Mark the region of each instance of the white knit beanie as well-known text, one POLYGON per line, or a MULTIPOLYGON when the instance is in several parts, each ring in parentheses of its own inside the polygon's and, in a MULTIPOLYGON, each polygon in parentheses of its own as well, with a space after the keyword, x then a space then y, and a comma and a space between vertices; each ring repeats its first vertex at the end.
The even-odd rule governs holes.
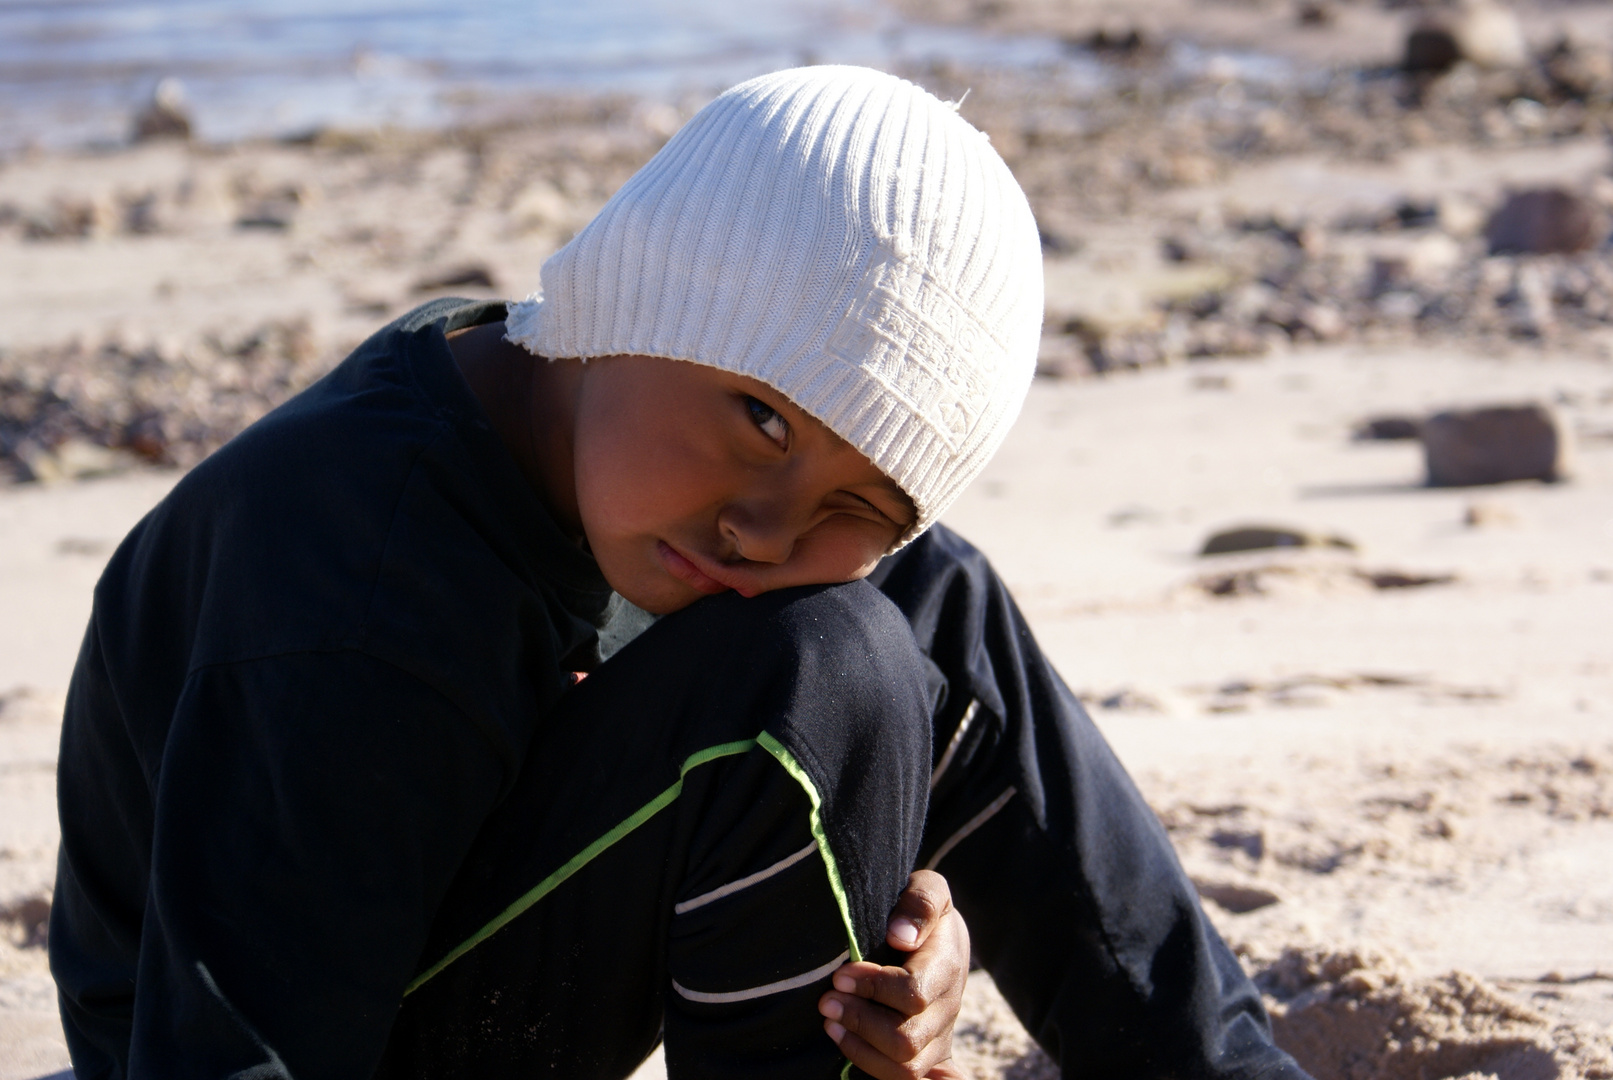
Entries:
POLYGON ((989 141, 950 106, 907 81, 862 67, 820 66, 778 72, 742 83, 706 106, 616 193, 592 222, 541 267, 542 292, 510 307, 506 338, 542 357, 585 358, 632 353, 690 361, 746 375, 772 386, 861 451, 913 499, 919 514, 904 543, 934 522, 995 452, 1016 417, 1034 371, 1043 307, 1040 237, 1025 196, 989 141))

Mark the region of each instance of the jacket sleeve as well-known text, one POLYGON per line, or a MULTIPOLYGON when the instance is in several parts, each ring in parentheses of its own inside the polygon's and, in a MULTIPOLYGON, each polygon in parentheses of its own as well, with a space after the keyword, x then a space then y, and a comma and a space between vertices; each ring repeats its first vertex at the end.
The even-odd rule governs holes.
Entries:
POLYGON ((982 554, 940 525, 879 568, 873 581, 901 607, 947 687, 934 734, 937 760, 921 861, 945 875, 970 928, 974 950, 1022 1021, 1068 1076, 1103 1078, 1195 1077, 1210 1080, 1307 1080, 1303 1071, 1275 1043, 1258 994, 1210 923, 1162 827, 1089 717, 1042 653, 1006 588, 982 554))
POLYGON ((128 1073, 135 1080, 222 1077, 364 1078, 372 1075, 441 896, 500 791, 501 769, 494 747, 441 696, 394 667, 354 651, 294 654, 209 668, 192 675, 180 699, 155 781, 152 861, 138 962, 128 1073))

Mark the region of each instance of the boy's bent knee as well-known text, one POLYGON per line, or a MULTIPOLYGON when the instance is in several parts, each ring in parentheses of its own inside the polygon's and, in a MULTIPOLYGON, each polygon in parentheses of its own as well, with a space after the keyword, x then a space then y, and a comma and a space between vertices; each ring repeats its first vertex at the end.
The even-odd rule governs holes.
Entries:
POLYGON ((927 740, 933 678, 903 614, 879 590, 862 582, 778 590, 749 599, 730 592, 705 599, 661 620, 604 666, 600 673, 632 670, 634 682, 653 685, 676 697, 690 692, 698 699, 720 699, 725 708, 759 709, 762 714, 832 715, 847 732, 883 737, 910 725, 927 740))
POLYGON ((837 585, 781 590, 749 599, 728 593, 705 599, 662 620, 610 660, 579 689, 614 687, 636 697, 652 686, 661 716, 682 727, 692 744, 752 737, 807 789, 830 849, 840 853, 847 913, 860 932, 878 934, 915 861, 927 807, 934 679, 903 615, 883 594, 863 581, 837 585))
POLYGON ((808 656, 817 664, 876 664, 899 671, 923 666, 908 623, 897 607, 877 589, 861 580, 842 584, 781 589, 748 599, 732 592, 705 599, 661 621, 669 631, 745 651, 758 660, 765 655, 808 656))

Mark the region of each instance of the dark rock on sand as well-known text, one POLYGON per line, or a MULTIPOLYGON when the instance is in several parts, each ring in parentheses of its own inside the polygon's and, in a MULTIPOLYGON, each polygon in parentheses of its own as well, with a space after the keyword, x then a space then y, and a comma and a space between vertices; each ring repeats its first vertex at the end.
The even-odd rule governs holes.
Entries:
POLYGON ((1450 27, 1441 23, 1425 23, 1414 28, 1407 36, 1402 65, 1407 72, 1418 74, 1444 74, 1461 60, 1461 51, 1455 34, 1450 27))
POLYGON ((1421 420, 1415 417, 1396 415, 1387 415, 1364 419, 1354 430, 1351 437, 1356 441, 1381 441, 1414 440, 1420 438, 1421 420))
POLYGON ((1455 410, 1437 414, 1424 421, 1422 431, 1428 486, 1472 486, 1523 480, 1554 482, 1564 478, 1564 442, 1555 418, 1546 408, 1534 404, 1469 410, 1455 410))
POLYGON ((1245 914, 1280 902, 1280 898, 1269 890, 1258 887, 1228 882, 1211 882, 1194 878, 1193 883, 1200 896, 1215 903, 1233 914, 1245 914))
POLYGON ((1491 254, 1563 254, 1587 251, 1597 247, 1607 238, 1608 224, 1603 210, 1590 198, 1561 187, 1543 187, 1514 192, 1491 217, 1486 227, 1486 237, 1491 254))
POLYGON ((1485 69, 1520 68, 1529 63, 1529 49, 1516 15, 1504 6, 1484 0, 1471 0, 1451 10, 1426 17, 1407 35, 1403 68, 1410 73, 1437 75, 1448 71, 1460 61, 1467 61, 1485 69))
POLYGON ((51 902, 46 896, 29 896, 0 908, 0 923, 12 923, 20 932, 22 948, 42 948, 46 945, 51 902))
POLYGON ((498 286, 492 271, 481 263, 465 263, 421 278, 413 284, 413 291, 417 293, 431 292, 448 289, 470 287, 496 290, 498 286))
POLYGON ((1329 547, 1352 551, 1356 549, 1354 543, 1340 536, 1321 536, 1279 526, 1256 525, 1240 527, 1216 532, 1206 539, 1198 554, 1204 556, 1276 548, 1329 547))

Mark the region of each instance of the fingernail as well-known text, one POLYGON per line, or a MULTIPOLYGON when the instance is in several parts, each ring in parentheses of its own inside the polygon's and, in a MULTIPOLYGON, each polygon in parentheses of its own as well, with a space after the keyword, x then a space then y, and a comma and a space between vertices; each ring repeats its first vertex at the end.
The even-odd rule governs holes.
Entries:
POLYGON ((820 1014, 831 1020, 840 1020, 844 1014, 844 1006, 840 1001, 830 998, 820 1004, 820 1014))
POLYGON ((832 980, 832 984, 836 990, 846 993, 854 993, 857 988, 856 980, 847 975, 835 975, 832 980))
POLYGON ((826 1031, 829 1036, 837 1045, 843 1040, 847 1030, 841 1025, 832 1021, 826 1025, 826 1031))
POLYGON ((899 917, 890 924, 889 933, 899 944, 912 946, 917 943, 919 935, 918 927, 910 920, 904 917, 899 917))

